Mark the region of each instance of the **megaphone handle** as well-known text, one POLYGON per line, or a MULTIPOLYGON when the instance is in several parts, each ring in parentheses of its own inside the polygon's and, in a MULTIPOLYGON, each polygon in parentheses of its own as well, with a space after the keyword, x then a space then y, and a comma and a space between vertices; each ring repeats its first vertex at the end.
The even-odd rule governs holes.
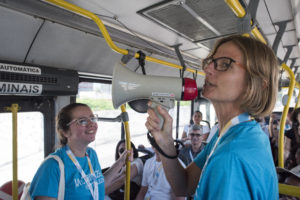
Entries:
POLYGON ((153 101, 152 102, 150 107, 153 108, 153 109, 158 117, 159 117, 160 121, 160 129, 162 129, 164 123, 164 119, 159 113, 157 109, 158 104, 159 105, 168 110, 169 109, 165 107, 160 104, 157 103, 153 101))

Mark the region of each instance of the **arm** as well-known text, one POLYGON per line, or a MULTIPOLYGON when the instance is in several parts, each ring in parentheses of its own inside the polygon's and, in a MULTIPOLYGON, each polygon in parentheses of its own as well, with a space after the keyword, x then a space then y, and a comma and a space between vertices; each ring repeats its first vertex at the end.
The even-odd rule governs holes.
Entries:
POLYGON ((184 131, 183 131, 181 139, 182 140, 184 141, 187 140, 187 133, 184 131))
MULTIPOLYGON (((161 155, 161 158, 166 176, 173 190, 177 196, 183 196, 190 195, 194 193, 201 173, 201 169, 194 163, 190 164, 185 170, 182 166, 177 159, 169 159, 161 155)), ((162 130, 160 130, 159 119, 155 113, 153 109, 148 109, 149 118, 147 118, 146 127, 151 133, 154 137, 157 143, 164 152, 168 155, 172 156, 176 154, 176 150, 173 143, 172 132, 172 124, 173 120, 166 110, 158 106, 158 111, 164 119, 164 124, 162 130)))
POLYGON ((112 185, 117 178, 122 174, 124 170, 122 170, 122 169, 125 164, 126 158, 129 153, 130 155, 130 151, 124 151, 123 153, 117 161, 102 175, 104 175, 105 183, 105 194, 108 194, 114 191, 113 189, 112 191, 112 185))
POLYGON ((148 190, 148 186, 142 186, 140 189, 140 190, 137 195, 135 200, 144 200, 144 198, 148 190))
MULTIPOLYGON (((125 168, 124 171, 122 168, 122 172, 123 172, 125 173, 121 173, 117 178, 113 180, 108 191, 106 193, 108 194, 118 189, 124 185, 126 176, 125 172, 125 168)), ((135 164, 132 164, 131 166, 130 173, 131 171, 130 175, 130 179, 131 179, 138 175, 138 170, 135 164)))

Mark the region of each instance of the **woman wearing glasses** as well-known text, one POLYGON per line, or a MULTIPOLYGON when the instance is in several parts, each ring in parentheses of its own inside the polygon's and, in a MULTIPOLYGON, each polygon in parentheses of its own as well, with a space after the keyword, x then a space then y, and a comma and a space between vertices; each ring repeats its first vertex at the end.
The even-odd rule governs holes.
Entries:
MULTIPOLYGON (((136 196, 139 191, 141 185, 143 172, 143 162, 139 157, 138 152, 134 144, 131 141, 131 147, 133 151, 133 159, 135 159, 131 162, 130 177, 130 199, 135 199, 136 196)), ((114 182, 112 185, 112 189, 116 190, 110 194, 109 195, 110 198, 114 200, 117 199, 123 199, 124 197, 124 192, 125 172, 125 167, 122 168, 123 172, 118 178, 114 180, 114 182)), ((117 143, 115 154, 115 160, 117 161, 122 155, 126 148, 124 138, 117 143)))
POLYGON ((173 144, 172 131, 172 119, 165 109, 158 107, 158 112, 164 117, 164 124, 161 130, 159 124, 159 119, 152 109, 148 109, 149 116, 145 125, 155 138, 157 143, 169 158, 162 156, 164 169, 169 182, 177 195, 189 195, 195 193, 195 199, 203 199, 207 200, 214 199, 278 199, 278 186, 276 173, 271 153, 269 140, 262 130, 260 126, 253 118, 268 115, 273 109, 276 99, 279 67, 273 51, 266 45, 252 38, 235 35, 218 40, 210 54, 203 62, 203 69, 206 75, 202 95, 210 100, 215 109, 218 120, 218 129, 210 142, 186 169, 182 168, 176 158, 176 150, 173 144))
MULTIPOLYGON (((61 147, 56 150, 53 154, 59 156, 64 163, 65 175, 65 192, 64 199, 80 200, 85 199, 95 200, 104 199, 105 194, 111 193, 110 186, 115 178, 119 176, 120 169, 124 166, 126 157, 129 152, 125 151, 112 167, 103 174, 95 151, 91 148, 87 146, 95 140, 98 127, 97 122, 97 117, 86 104, 77 103, 73 103, 61 109, 56 119, 56 126, 60 141, 61 147)), ((53 159, 48 159, 40 166, 32 181, 30 188, 31 199, 42 200, 58 199, 58 188, 60 177, 60 170, 57 162, 53 159)))

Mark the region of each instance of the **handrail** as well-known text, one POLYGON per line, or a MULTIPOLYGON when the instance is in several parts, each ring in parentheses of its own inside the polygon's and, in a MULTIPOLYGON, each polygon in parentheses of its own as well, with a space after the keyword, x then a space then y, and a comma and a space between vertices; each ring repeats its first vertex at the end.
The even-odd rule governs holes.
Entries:
POLYGON ((12 148, 13 166, 13 173, 12 190, 13 200, 18 200, 18 149, 18 145, 17 140, 18 142, 17 135, 18 137, 17 130, 17 113, 19 108, 18 104, 12 104, 11 107, 6 107, 6 110, 12 112, 12 126, 13 130, 12 141, 12 148))
POLYGON ((297 197, 300 197, 300 187, 290 185, 284 184, 279 184, 279 193, 282 194, 289 195, 297 197))
MULTIPOLYGON (((124 198, 125 200, 129 200, 130 198, 130 177, 131 163, 127 156, 126 161, 126 174, 125 187, 124 198)), ((126 121, 124 120, 123 122, 125 130, 126 145, 126 149, 129 150, 131 150, 131 145, 130 132, 128 120, 126 121)), ((121 108, 122 113, 126 113, 126 108, 124 103, 120 108, 121 108)))
MULTIPOLYGON (((236 15, 237 17, 242 18, 246 15, 246 11, 245 10, 238 0, 225 0, 225 1, 228 5, 233 11, 236 15)), ((256 26, 254 26, 251 31, 251 32, 255 38, 259 39, 262 42, 266 44, 267 44, 266 40, 264 38, 261 34, 256 26)), ((251 23, 252 25, 252 20, 251 23)))
MULTIPOLYGON (((285 105, 280 124, 280 134, 278 144, 278 150, 279 148, 278 157, 279 167, 284 167, 284 135, 284 129, 287 115, 290 102, 294 88, 294 87, 296 83, 294 74, 290 68, 284 63, 283 63, 281 67, 287 71, 290 77, 290 82, 288 94, 288 100, 286 105, 285 105)), ((245 16, 246 12, 241 5, 238 0, 224 0, 233 11, 236 15, 236 16, 241 18, 245 16)), ((285 194, 300 197, 299 187, 282 184, 279 184, 279 193, 281 194, 285 194)), ((255 38, 266 44, 268 43, 266 41, 256 26, 251 30, 251 32, 255 38)), ((297 107, 298 105, 300 96, 299 94, 298 96, 297 107)), ((300 94, 300 90, 299 93, 300 94)))
POLYGON ((225 0, 225 3, 227 3, 229 7, 230 7, 237 17, 242 18, 246 15, 246 12, 242 5, 241 5, 239 1, 235 0, 225 0))
MULTIPOLYGON (((120 48, 114 44, 105 26, 100 19, 100 18, 93 13, 80 7, 62 0, 45 0, 51 3, 64 8, 80 14, 85 16, 89 18, 95 22, 99 28, 105 40, 110 48, 117 52, 121 54, 126 55, 128 54, 128 50, 120 48)), ((145 60, 152 62, 160 64, 179 69, 183 69, 183 67, 179 65, 165 61, 155 58, 146 55, 145 60)), ((200 71, 195 70, 190 68, 186 68, 186 72, 187 71, 194 73, 197 73, 205 77, 205 73, 200 71)), ((135 53, 134 57, 138 59, 140 55, 139 53, 135 53)))
POLYGON ((278 166, 282 168, 284 168, 284 132, 286 120, 289 108, 290 102, 291 101, 295 85, 295 77, 293 72, 284 62, 281 67, 288 72, 290 78, 290 82, 288 92, 288 97, 286 105, 284 107, 282 115, 280 122, 280 129, 278 145, 279 146, 278 151, 278 166))

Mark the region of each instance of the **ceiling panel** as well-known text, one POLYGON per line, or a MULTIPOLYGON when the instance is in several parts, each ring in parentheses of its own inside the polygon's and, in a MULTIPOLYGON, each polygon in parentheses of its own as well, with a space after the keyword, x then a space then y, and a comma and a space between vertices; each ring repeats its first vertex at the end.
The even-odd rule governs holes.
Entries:
POLYGON ((264 2, 265 1, 268 7, 268 11, 266 12, 269 12, 272 18, 272 20, 274 23, 282 21, 291 20, 293 19, 291 5, 287 0, 265 0, 260 2, 264 2))
POLYGON ((26 15, 9 9, 8 8, 0 7, 0 22, 1 26, 0 37, 0 46, 3 48, 0 48, 0 59, 5 60, 9 60, 17 62, 23 62, 25 58, 27 52, 37 32, 43 21, 43 20, 26 15))

